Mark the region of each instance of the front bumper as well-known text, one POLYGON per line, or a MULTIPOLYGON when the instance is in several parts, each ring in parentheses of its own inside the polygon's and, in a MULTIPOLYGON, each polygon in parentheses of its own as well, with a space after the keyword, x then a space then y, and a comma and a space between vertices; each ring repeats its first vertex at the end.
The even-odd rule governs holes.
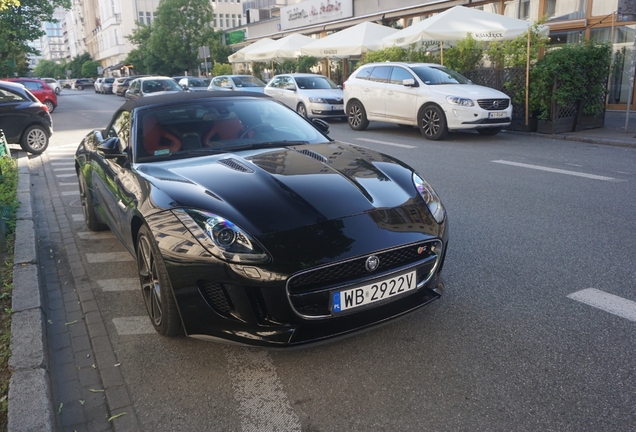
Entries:
POLYGON ((491 111, 483 109, 478 106, 470 107, 463 107, 452 105, 445 106, 445 111, 449 130, 456 130, 475 129, 485 127, 502 127, 507 126, 511 123, 512 113, 512 105, 503 110, 491 111), (498 116, 493 118, 492 115, 498 116))
POLYGON ((309 103, 307 109, 307 113, 309 118, 339 118, 345 116, 344 105, 342 104, 329 104, 313 103, 309 103))
POLYGON ((420 308, 439 298, 443 290, 442 268, 445 257, 448 235, 445 222, 432 231, 408 232, 386 229, 381 220, 374 220, 367 215, 359 215, 335 222, 327 222, 309 235, 305 229, 292 230, 286 237, 258 239, 265 244, 276 239, 278 251, 270 249, 275 260, 265 265, 253 266, 223 263, 206 252, 183 225, 178 229, 170 220, 173 216, 167 212, 148 220, 164 258, 186 334, 192 337, 245 345, 284 348, 316 343, 362 331, 403 316, 420 308), (417 288, 394 297, 341 313, 332 313, 330 301, 334 292, 382 280, 405 271, 417 271, 417 288), (369 237, 350 244, 333 259, 334 250, 325 251, 318 247, 302 247, 298 245, 316 245, 316 233, 334 232, 331 225, 338 226, 337 238, 329 238, 330 243, 351 240, 351 231, 363 229, 369 237), (387 265, 371 275, 358 264, 375 253, 387 265), (188 254, 184 255, 184 244, 193 245, 188 254))

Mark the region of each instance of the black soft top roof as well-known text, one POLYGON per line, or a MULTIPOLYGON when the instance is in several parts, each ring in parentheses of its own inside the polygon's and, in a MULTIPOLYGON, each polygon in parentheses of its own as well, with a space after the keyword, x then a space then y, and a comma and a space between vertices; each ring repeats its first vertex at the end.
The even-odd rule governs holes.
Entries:
POLYGON ((207 91, 203 92, 195 92, 173 93, 163 95, 144 97, 128 101, 123 105, 121 109, 131 111, 136 108, 158 105, 170 104, 176 102, 201 99, 224 98, 239 98, 243 99, 258 98, 266 98, 271 99, 271 97, 262 93, 250 92, 216 91, 207 91))

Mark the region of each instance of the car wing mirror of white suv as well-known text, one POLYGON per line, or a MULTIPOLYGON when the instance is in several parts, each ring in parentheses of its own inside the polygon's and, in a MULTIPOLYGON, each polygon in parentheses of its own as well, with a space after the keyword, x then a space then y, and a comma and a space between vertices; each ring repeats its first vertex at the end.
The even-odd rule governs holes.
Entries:
POLYGON ((412 78, 408 79, 404 79, 402 83, 404 85, 402 86, 411 87, 417 87, 417 85, 414 79, 412 78))
POLYGON ((285 85, 285 90, 297 91, 296 90, 296 86, 292 85, 287 85, 286 87, 285 85))

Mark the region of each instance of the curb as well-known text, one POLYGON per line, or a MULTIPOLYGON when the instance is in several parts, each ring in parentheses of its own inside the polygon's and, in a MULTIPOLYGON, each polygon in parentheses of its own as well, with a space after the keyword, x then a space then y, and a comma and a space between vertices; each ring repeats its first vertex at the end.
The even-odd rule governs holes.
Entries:
POLYGON ((8 431, 54 431, 54 421, 47 352, 47 345, 39 280, 40 274, 37 260, 35 234, 31 202, 29 160, 26 153, 19 151, 17 160, 18 164, 18 182, 17 195, 20 205, 16 218, 16 238, 14 252, 11 333, 11 356, 9 360, 9 368, 12 373, 9 386, 8 405, 8 431))

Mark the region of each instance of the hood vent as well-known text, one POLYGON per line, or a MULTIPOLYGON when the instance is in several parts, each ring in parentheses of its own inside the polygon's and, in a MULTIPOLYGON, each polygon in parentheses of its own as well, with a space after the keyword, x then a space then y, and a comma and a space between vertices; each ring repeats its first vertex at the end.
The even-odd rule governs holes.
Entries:
POLYGON ((235 159, 231 158, 226 158, 228 159, 222 159, 218 161, 218 162, 227 166, 228 167, 237 171, 248 173, 252 173, 255 171, 243 163, 235 159))
POLYGON ((298 152, 306 156, 310 157, 323 163, 328 164, 330 163, 329 159, 322 155, 315 152, 311 150, 305 149, 301 149, 303 150, 295 150, 298 152))

